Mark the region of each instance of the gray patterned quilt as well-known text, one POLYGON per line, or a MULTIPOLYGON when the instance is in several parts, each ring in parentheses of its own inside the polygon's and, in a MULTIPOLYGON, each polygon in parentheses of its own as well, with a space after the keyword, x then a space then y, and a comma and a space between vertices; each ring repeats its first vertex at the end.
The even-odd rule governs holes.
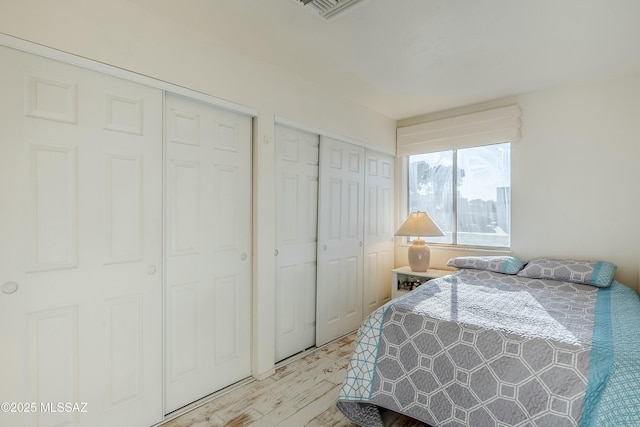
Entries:
POLYGON ((463 270, 455 274, 435 280, 375 311, 364 320, 358 333, 357 344, 337 404, 340 410, 355 423, 364 426, 383 426, 378 407, 384 407, 436 426, 570 426, 585 425, 640 426, 640 299, 632 290, 616 282, 604 289, 573 283, 535 279, 477 270, 463 270), (635 328, 628 328, 629 322, 635 322, 635 328), (623 311, 610 308, 627 307, 623 311))

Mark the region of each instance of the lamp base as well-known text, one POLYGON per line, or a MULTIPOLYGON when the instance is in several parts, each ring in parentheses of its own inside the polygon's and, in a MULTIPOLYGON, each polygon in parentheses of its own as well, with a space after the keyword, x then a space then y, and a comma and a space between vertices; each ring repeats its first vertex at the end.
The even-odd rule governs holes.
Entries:
POLYGON ((413 244, 409 247, 408 254, 408 258, 410 267, 412 271, 419 272, 426 272, 428 269, 430 261, 430 249, 426 244, 424 240, 418 238, 413 240, 413 244))

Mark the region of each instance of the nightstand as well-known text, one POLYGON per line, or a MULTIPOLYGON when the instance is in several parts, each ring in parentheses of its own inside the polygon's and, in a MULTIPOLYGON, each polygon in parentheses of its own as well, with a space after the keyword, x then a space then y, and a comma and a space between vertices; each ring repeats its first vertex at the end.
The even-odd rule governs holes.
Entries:
POLYGON ((402 284, 406 282, 410 278, 415 278, 422 285, 430 280, 454 273, 456 271, 449 270, 429 269, 425 272, 412 272, 409 266, 406 266, 398 268, 392 270, 391 286, 392 290, 392 299, 398 298, 413 289, 403 289, 402 284))

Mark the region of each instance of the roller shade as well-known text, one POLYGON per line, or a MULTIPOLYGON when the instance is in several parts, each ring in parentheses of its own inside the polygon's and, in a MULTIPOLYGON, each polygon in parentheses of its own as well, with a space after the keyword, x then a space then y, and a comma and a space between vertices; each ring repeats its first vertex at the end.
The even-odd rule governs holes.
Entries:
POLYGON ((506 142, 518 141, 521 137, 520 129, 521 123, 520 118, 521 112, 518 105, 513 105, 504 107, 479 112, 402 127, 397 129, 397 155, 401 156, 441 151, 506 142))

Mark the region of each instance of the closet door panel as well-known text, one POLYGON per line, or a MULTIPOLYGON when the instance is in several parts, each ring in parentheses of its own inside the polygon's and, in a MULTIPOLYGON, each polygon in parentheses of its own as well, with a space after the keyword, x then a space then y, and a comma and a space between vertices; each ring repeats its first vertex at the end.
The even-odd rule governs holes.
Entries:
POLYGON ((86 403, 86 412, 0 414, 0 425, 82 425, 87 426, 150 425, 162 420, 162 284, 162 91, 0 46, 0 84, 1 88, 0 109, 4 124, 0 129, 0 208, 2 212, 0 248, 0 283, 7 284, 0 295, 0 335, 5 343, 0 360, 2 382, 0 392, 6 401, 43 403, 54 402, 86 403))
POLYGON ((167 93, 165 103, 166 127, 165 131, 167 176, 166 183, 166 246, 165 365, 165 412, 171 412, 250 375, 250 252, 251 236, 250 137, 251 121, 249 117, 224 111, 209 105, 167 93))
POLYGON ((394 157, 368 149, 366 154, 365 179, 365 205, 366 209, 364 217, 365 224, 364 249, 364 292, 363 307, 364 315, 368 314, 391 299, 391 271, 394 267, 394 231, 393 227, 394 191, 394 157))
POLYGON ((281 360, 315 345, 316 268, 318 176, 318 156, 319 136, 281 126, 276 126, 276 173, 277 177, 276 192, 276 233, 277 255, 275 259, 276 265, 276 360, 281 360))
POLYGON ((363 277, 363 225, 364 203, 364 148, 322 136, 320 147, 320 176, 318 234, 318 265, 316 345, 321 345, 357 329, 362 319, 363 277))

